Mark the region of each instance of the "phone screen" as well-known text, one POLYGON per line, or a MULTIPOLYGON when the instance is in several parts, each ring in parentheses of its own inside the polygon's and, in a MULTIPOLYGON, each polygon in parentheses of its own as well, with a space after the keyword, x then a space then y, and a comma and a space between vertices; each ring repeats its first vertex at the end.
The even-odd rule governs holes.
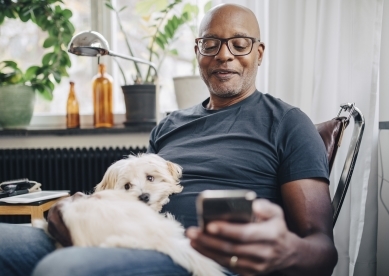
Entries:
POLYGON ((205 191, 199 195, 196 203, 199 223, 200 227, 204 228, 210 221, 217 220, 223 220, 235 223, 246 223, 252 221, 253 216, 252 213, 252 203, 256 196, 255 192, 244 190, 232 190, 224 191, 220 190, 214 191, 205 191))

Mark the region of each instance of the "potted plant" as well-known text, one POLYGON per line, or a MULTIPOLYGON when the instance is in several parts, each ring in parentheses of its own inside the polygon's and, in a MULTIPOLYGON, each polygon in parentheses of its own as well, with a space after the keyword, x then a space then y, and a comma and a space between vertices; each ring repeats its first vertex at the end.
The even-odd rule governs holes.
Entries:
MULTIPOLYGON (((197 61, 195 55, 192 60, 192 74, 190 75, 179 76, 173 77, 174 89, 178 108, 183 109, 187 108, 199 103, 205 99, 209 96, 208 88, 197 72, 197 61)), ((198 35, 198 27, 197 22, 192 22, 191 28, 193 37, 194 40, 198 35)), ((209 1, 204 4, 203 11, 205 13, 211 9, 212 5, 212 1, 209 1)))
MULTIPOLYGON (((199 10, 197 6, 189 3, 182 3, 182 0, 156 0, 154 1, 139 1, 136 6, 136 12, 141 15, 144 25, 147 26, 148 35, 146 37, 148 40, 148 61, 155 63, 159 69, 166 55, 178 55, 178 51, 172 47, 173 42, 176 40, 180 29, 185 25, 190 27, 193 32, 196 27, 193 20, 197 18, 199 10)), ((133 79, 134 84, 129 85, 125 75, 119 64, 119 68, 125 84, 122 88, 124 94, 126 109, 127 124, 143 122, 155 122, 155 108, 148 109, 149 106, 155 107, 155 94, 156 88, 154 83, 155 79, 155 72, 149 67, 146 73, 142 72, 137 63, 134 64, 136 71, 136 75, 133 79)), ((105 4, 108 8, 114 12, 118 22, 119 27, 124 37, 127 48, 130 55, 135 56, 135 55, 121 21, 120 14, 126 7, 114 7, 111 1, 107 0, 105 4)))
POLYGON ((10 60, 0 61, 0 126, 4 128, 24 128, 29 125, 33 112, 35 97, 35 92, 39 93, 45 100, 52 100, 55 83, 60 83, 62 76, 68 76, 67 69, 71 64, 66 48, 74 32, 74 27, 69 20, 73 14, 70 10, 63 8, 59 5, 63 1, 55 0, 42 0, 38 1, 30 0, 18 1, 4 0, 0 2, 0 25, 4 22, 5 18, 15 19, 19 19, 23 22, 31 21, 37 25, 42 30, 48 33, 48 37, 44 41, 42 47, 48 49, 42 59, 42 64, 31 66, 24 71, 18 66, 17 62, 10 60))

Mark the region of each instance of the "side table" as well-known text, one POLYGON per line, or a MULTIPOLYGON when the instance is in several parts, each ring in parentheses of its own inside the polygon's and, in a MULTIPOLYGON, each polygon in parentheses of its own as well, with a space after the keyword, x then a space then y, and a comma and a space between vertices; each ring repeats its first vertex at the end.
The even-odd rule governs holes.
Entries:
POLYGON ((56 198, 38 201, 26 204, 27 203, 21 204, 12 204, 8 203, 0 202, 0 215, 30 215, 31 217, 31 221, 35 219, 40 219, 44 218, 44 212, 50 209, 55 203, 64 198, 68 197, 69 196, 65 196, 57 198, 56 198))

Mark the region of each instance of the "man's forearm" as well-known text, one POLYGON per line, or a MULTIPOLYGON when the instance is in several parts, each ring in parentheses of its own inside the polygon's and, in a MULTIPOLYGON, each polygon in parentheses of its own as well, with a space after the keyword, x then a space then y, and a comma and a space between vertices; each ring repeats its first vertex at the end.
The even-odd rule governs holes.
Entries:
POLYGON ((293 276, 313 275, 320 276, 324 276, 331 275, 334 268, 337 262, 337 252, 332 240, 327 235, 320 233, 313 234, 304 238, 299 238, 296 234, 292 233, 290 237, 291 254, 287 262, 288 266, 281 271, 284 275, 293 276))

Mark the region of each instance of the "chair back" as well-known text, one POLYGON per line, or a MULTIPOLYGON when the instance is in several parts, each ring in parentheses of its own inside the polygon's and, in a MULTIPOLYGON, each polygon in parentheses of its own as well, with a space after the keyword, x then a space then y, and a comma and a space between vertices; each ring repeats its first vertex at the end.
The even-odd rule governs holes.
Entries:
POLYGON ((364 130, 365 122, 364 117, 360 110, 356 107, 354 103, 347 103, 341 105, 337 116, 331 120, 315 125, 326 147, 329 164, 329 171, 330 173, 337 153, 337 151, 341 144, 344 132, 349 124, 351 116, 353 117, 354 123, 354 127, 351 140, 339 182, 332 200, 333 212, 333 226, 335 226, 340 211, 349 186, 352 175, 357 157, 364 130), (349 116, 345 117, 340 116, 342 112, 347 112, 349 116))

